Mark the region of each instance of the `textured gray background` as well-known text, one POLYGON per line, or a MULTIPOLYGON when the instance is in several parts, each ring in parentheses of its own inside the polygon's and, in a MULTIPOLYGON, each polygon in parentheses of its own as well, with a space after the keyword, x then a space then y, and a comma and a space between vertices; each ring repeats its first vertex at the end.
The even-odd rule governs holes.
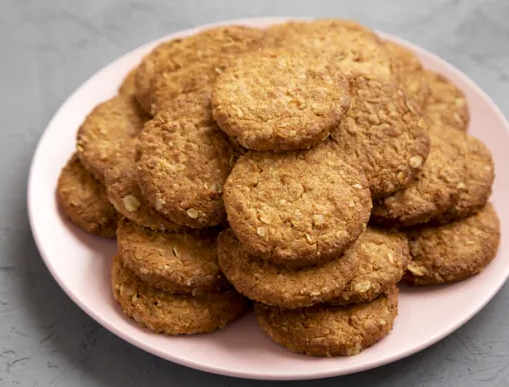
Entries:
MULTIPOLYGON (((115 337, 86 316, 58 287, 42 263, 31 236, 27 219, 25 201, 28 168, 36 143, 49 119, 71 92, 96 71, 120 55, 148 41, 179 29, 231 18, 262 16, 331 16, 355 18, 371 26, 410 40, 443 57, 465 72, 491 96, 507 116, 509 112, 509 2, 505 0, 446 0, 338 1, 202 0, 198 1, 106 0, 0 0, 0 163, 2 167, 0 189, 0 386, 198 386, 277 386, 275 382, 246 381, 202 373, 167 362, 145 353, 115 337)), ((505 287, 484 310, 457 332, 427 350, 399 362, 361 374, 317 381, 287 383, 298 387, 361 386, 442 386, 507 386, 509 382, 509 285, 505 287)))

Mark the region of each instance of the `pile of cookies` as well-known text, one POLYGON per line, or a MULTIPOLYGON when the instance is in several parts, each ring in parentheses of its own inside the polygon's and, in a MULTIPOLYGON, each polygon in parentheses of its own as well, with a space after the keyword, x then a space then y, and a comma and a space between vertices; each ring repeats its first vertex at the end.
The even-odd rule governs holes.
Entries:
POLYGON ((445 77, 425 69, 413 53, 394 43, 382 40, 371 30, 355 22, 343 20, 318 20, 309 22, 289 22, 263 30, 239 26, 220 27, 160 44, 127 75, 116 96, 94 108, 78 130, 76 152, 62 170, 57 189, 60 206, 71 221, 92 234, 117 238, 118 250, 112 265, 112 290, 123 311, 144 327, 170 335, 200 333, 221 329, 244 313, 253 304, 261 328, 270 338, 296 352, 319 356, 356 355, 391 332, 398 309, 398 283, 429 285, 461 280, 480 272, 496 256, 500 235, 498 218, 489 200, 495 170, 490 152, 482 142, 467 133, 469 113, 464 94, 445 77))

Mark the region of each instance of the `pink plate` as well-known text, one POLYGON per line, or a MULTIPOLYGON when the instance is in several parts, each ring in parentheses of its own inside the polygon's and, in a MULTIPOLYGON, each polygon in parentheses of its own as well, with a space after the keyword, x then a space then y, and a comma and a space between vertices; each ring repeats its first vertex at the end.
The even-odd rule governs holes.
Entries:
POLYGON ((87 113, 98 103, 113 95, 125 74, 138 63, 141 57, 162 40, 192 34, 201 29, 226 24, 239 24, 261 28, 286 19, 265 18, 239 20, 216 24, 181 32, 147 44, 126 54, 98 72, 80 87, 62 106, 46 128, 33 159, 28 185, 28 207, 32 231, 41 254, 51 273, 65 292, 87 313, 99 323, 123 339, 155 355, 186 366, 214 373, 246 378, 287 380, 321 378, 367 370, 406 357, 427 347, 451 333, 471 318, 491 299, 504 283, 509 273, 509 253, 507 245, 509 238, 509 207, 504 199, 509 196, 509 168, 503 168, 509 164, 509 126, 500 111, 483 91, 462 73, 436 56, 414 45, 384 34, 382 36, 401 43, 416 52, 426 67, 444 74, 463 89, 466 94, 471 112, 470 132, 484 141, 492 150, 497 168, 497 176, 492 200, 502 221, 502 243, 496 259, 482 274, 457 284, 426 289, 402 289, 399 314, 392 333, 379 343, 357 356, 346 358, 312 358, 292 353, 269 340, 258 327, 253 315, 248 315, 221 332, 187 337, 168 337, 151 333, 124 316, 111 295, 109 277, 111 257, 115 251, 115 242, 91 236, 77 229, 61 216, 55 198, 55 189, 59 172, 75 148, 75 132, 87 113))

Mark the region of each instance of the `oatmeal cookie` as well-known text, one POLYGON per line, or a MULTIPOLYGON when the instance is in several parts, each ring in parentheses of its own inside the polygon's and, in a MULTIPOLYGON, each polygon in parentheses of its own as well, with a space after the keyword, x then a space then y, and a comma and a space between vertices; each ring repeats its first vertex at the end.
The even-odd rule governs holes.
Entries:
POLYGON ((464 131, 468 130, 469 118, 469 111, 465 95, 458 87, 445 77, 437 73, 430 71, 425 71, 431 93, 425 104, 424 112, 435 125, 442 126, 444 125, 464 131))
POLYGON ((321 266, 313 266, 294 270, 260 259, 249 254, 243 247, 230 229, 221 232, 218 239, 218 258, 219 264, 227 278, 239 292, 251 299, 270 305, 274 305, 286 308, 299 308, 330 300, 338 295, 355 275, 361 259, 364 238, 362 233, 357 242, 343 255, 321 266))
POLYGON ((390 291, 401 279, 410 260, 408 241, 404 233, 385 230, 368 227, 366 231, 359 237, 357 252, 359 256, 360 266, 354 277, 337 298, 327 301, 329 305, 344 305, 371 301, 383 293, 390 291))
POLYGON ((478 139, 470 135, 467 138, 467 148, 466 152, 467 164, 467 174, 463 184, 461 184, 458 197, 452 206, 446 212, 439 216, 437 220, 441 223, 447 223, 453 220, 462 218, 472 214, 484 207, 491 193, 495 175, 494 164, 490 150, 478 139))
POLYGON ((270 261, 294 268, 324 263, 340 256, 363 231, 369 218, 372 205, 371 197, 365 176, 361 171, 345 162, 334 144, 330 142, 323 142, 316 147, 306 151, 296 151, 284 154, 249 151, 239 158, 225 184, 224 200, 229 222, 235 234, 249 253, 270 261))
POLYGON ((352 101, 350 109, 346 116, 332 132, 332 138, 347 155, 354 158, 357 164, 361 166, 368 180, 372 196, 376 198, 386 196, 407 187, 423 167, 428 156, 430 144, 429 137, 420 116, 408 107, 408 102, 397 87, 362 77, 350 78, 352 101))
POLYGON ((465 183, 466 173, 466 134, 456 130, 445 130, 439 131, 430 131, 431 146, 428 159, 414 181, 406 189, 374 201, 371 221, 391 227, 404 227, 427 222, 434 218, 439 216, 452 206, 458 197, 460 189, 465 183))
POLYGON ((188 111, 182 108, 187 104, 174 100, 167 110, 163 110, 153 119, 146 124, 138 142, 136 157, 138 172, 138 181, 144 195, 157 210, 178 224, 195 228, 211 227, 222 223, 226 218, 222 196, 223 186, 236 158, 236 153, 225 134, 217 126, 212 118, 210 105, 203 103, 204 97, 202 91, 182 97, 194 107, 188 111), (197 103, 190 103, 195 98, 197 103))
POLYGON ((123 96, 117 96, 96 106, 86 118, 77 133, 77 149, 79 157, 84 166, 100 181, 104 183, 104 174, 106 170, 114 165, 120 154, 129 148, 125 143, 137 137, 142 129, 144 124, 148 118, 135 101, 131 98, 123 96))
POLYGON ((350 105, 349 87, 348 82, 341 72, 334 66, 329 65, 320 58, 313 57, 305 53, 273 49, 267 49, 242 56, 219 76, 214 87, 211 102, 214 117, 220 128, 246 148, 260 150, 285 151, 309 148, 327 137, 332 129, 338 125, 350 105))
POLYGON ((125 219, 119 222, 117 233, 118 251, 124 262, 137 276, 145 282, 159 289, 175 293, 190 293, 194 295, 228 288, 230 286, 222 274, 217 262, 217 231, 181 233, 155 231, 138 226, 125 219))
POLYGON ((93 234, 105 237, 115 237, 117 221, 119 217, 117 212, 108 200, 106 196, 104 188, 101 183, 94 178, 84 167, 81 163, 76 152, 70 159, 61 171, 57 186, 57 199, 59 204, 63 211, 70 221, 82 229, 93 234))
POLYGON ((484 208, 469 217, 458 220, 448 224, 436 227, 423 227, 408 231, 409 243, 412 260, 409 265, 404 280, 414 285, 428 285, 459 281, 479 273, 495 258, 500 241, 500 222, 492 205, 488 203, 484 208))
POLYGON ((293 352, 302 353, 312 356, 353 356, 382 339, 392 330, 394 321, 398 313, 398 288, 394 289, 370 302, 341 307, 329 306, 323 304, 299 309, 287 310, 256 303, 255 310, 258 322, 264 332, 275 342, 284 346, 293 352))
POLYGON ((191 334, 209 332, 224 328, 230 322, 238 318, 247 308, 247 300, 233 289, 220 292, 206 294, 199 296, 194 296, 187 294, 174 294, 156 289, 142 281, 124 264, 119 255, 113 258, 111 279, 113 295, 126 315, 132 318, 139 324, 157 333, 164 333, 170 335, 191 334))

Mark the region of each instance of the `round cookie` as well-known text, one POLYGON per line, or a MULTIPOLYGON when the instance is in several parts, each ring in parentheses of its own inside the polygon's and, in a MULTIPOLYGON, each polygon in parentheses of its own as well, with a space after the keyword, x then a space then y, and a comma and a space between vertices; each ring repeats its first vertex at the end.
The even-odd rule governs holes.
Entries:
POLYGON ((236 158, 236 154, 226 135, 218 128, 212 118, 209 104, 204 103, 204 96, 201 91, 181 98, 194 107, 187 111, 182 108, 188 104, 175 101, 145 125, 138 142, 136 157, 138 172, 138 181, 145 197, 157 210, 178 224, 195 228, 211 227, 222 223, 226 217, 222 196, 223 186, 236 158))
POLYGON ((350 105, 349 86, 345 77, 335 66, 331 66, 322 60, 304 53, 273 49, 267 49, 251 54, 247 54, 240 57, 221 75, 217 78, 213 91, 211 102, 214 117, 220 128, 246 148, 260 150, 285 151, 309 148, 327 137, 332 129, 338 125, 350 105))
POLYGON ((344 255, 321 266, 313 266, 294 270, 260 259, 249 254, 243 247, 230 229, 221 232, 218 238, 218 262, 226 277, 238 291, 253 300, 286 308, 296 308, 308 306, 321 302, 325 302, 337 296, 355 275, 361 259, 361 252, 364 238, 362 233, 359 239, 344 255))
POLYGON ((170 335, 191 334, 209 332, 223 328, 230 322, 240 317, 247 308, 247 300, 233 289, 215 293, 210 293, 199 296, 193 296, 186 294, 174 294, 159 290, 143 282, 128 268, 124 265, 119 255, 113 258, 111 279, 113 296, 125 314, 133 319, 139 324, 157 333, 164 333, 170 335))
POLYGON ((124 262, 141 280, 159 289, 175 293, 190 293, 196 295, 228 288, 230 285, 222 274, 217 262, 217 232, 212 231, 205 233, 172 233, 156 231, 141 227, 125 219, 119 222, 117 233, 118 251, 124 262))
POLYGON ((466 134, 456 130, 449 130, 444 128, 443 131, 430 130, 430 136, 431 144, 429 156, 424 166, 417 176, 416 180, 403 190, 375 201, 373 205, 371 220, 376 223, 391 227, 406 227, 421 223, 425 223, 439 216, 452 206, 458 197, 460 188, 465 184, 466 170, 466 134))
POLYGON ((81 162, 99 181, 104 182, 104 174, 106 170, 114 165, 117 159, 126 147, 125 142, 137 137, 145 122, 148 118, 133 98, 122 96, 117 96, 96 106, 86 118, 80 127, 77 134, 77 149, 81 162))
POLYGON ((136 138, 126 142, 126 148, 131 147, 131 151, 126 150, 120 153, 113 167, 109 168, 105 171, 105 181, 106 195, 118 212, 133 222, 141 226, 155 230, 175 232, 181 232, 186 230, 187 228, 176 224, 162 214, 155 210, 143 195, 137 181, 136 165, 134 159, 134 151, 136 138))
POLYGON ((459 281, 479 273, 495 258, 500 240, 500 223, 497 215, 492 205, 488 203, 485 207, 475 214, 442 226, 420 228, 408 231, 409 243, 412 260, 409 265, 404 280, 414 285, 428 285, 459 281))
POLYGON ((430 96, 427 100, 424 108, 424 112, 434 124, 439 126, 446 125, 463 131, 467 131, 470 117, 467 102, 464 93, 454 84, 442 75, 426 70, 426 76, 431 92, 430 96))
POLYGON ((82 229, 93 234, 105 237, 115 237, 117 224, 119 217, 117 212, 108 200, 106 196, 104 188, 84 167, 75 153, 65 165, 60 174, 57 185, 57 199, 60 206, 69 220, 82 229))
MULTIPOLYGON (((177 53, 173 52, 170 60, 157 62, 163 64, 154 71, 154 75, 150 81, 149 102, 145 101, 145 105, 150 104, 150 112, 155 115, 161 110, 165 108, 167 103, 177 96, 183 94, 199 90, 212 84, 218 75, 223 72, 233 58, 240 54, 262 46, 265 35, 264 31, 257 29, 240 26, 229 26, 210 29, 183 40, 182 44, 178 46, 177 53)), ((170 48, 170 52, 175 51, 170 48)))
POLYGON ((369 218, 372 205, 366 179, 363 172, 345 162, 332 142, 323 142, 316 147, 306 151, 296 151, 284 154, 249 151, 239 158, 226 182, 224 189, 224 200, 229 222, 234 232, 249 253, 273 262, 295 268, 324 263, 340 256, 363 231, 369 218))
POLYGON ((372 198, 383 197, 407 187, 423 167, 428 156, 430 144, 427 130, 423 129, 424 123, 416 113, 408 107, 407 101, 400 90, 392 85, 383 83, 363 77, 357 77, 350 80, 352 100, 351 106, 346 116, 332 132, 332 137, 342 151, 355 160, 357 164, 361 166, 368 180, 372 198))
POLYGON ((371 302, 342 307, 327 306, 322 304, 300 309, 287 310, 256 303, 255 310, 258 322, 262 329, 271 339, 292 351, 312 356, 353 356, 382 339, 392 330, 394 321, 398 313, 398 289, 394 288, 388 293, 377 298, 371 302))
POLYGON ((272 27, 267 32, 273 44, 279 47, 295 49, 306 53, 310 56, 320 57, 325 61, 336 64, 347 77, 362 75, 387 83, 394 83, 398 81, 398 75, 393 66, 392 60, 388 52, 379 38, 374 32, 354 21, 322 19, 309 22, 292 22, 272 27))
POLYGON ((467 174, 464 180, 464 184, 460 186, 459 194, 457 199, 451 207, 436 219, 441 223, 447 223, 453 220, 462 218, 472 214, 484 207, 491 193, 492 187, 495 177, 494 164, 490 150, 478 139, 470 135, 467 138, 467 147, 466 151, 467 165, 467 174))
POLYGON ((360 265, 358 270, 354 277, 337 298, 327 301, 328 304, 338 306, 371 301, 382 294, 389 291, 400 282, 410 260, 408 240, 404 233, 396 232, 368 227, 366 231, 360 236, 357 251, 359 257, 360 265))
POLYGON ((393 63, 400 77, 400 86, 409 100, 417 106, 420 111, 423 108, 430 94, 430 89, 428 83, 426 74, 418 57, 410 50, 394 42, 386 40, 384 41, 384 45, 393 58, 393 63))

